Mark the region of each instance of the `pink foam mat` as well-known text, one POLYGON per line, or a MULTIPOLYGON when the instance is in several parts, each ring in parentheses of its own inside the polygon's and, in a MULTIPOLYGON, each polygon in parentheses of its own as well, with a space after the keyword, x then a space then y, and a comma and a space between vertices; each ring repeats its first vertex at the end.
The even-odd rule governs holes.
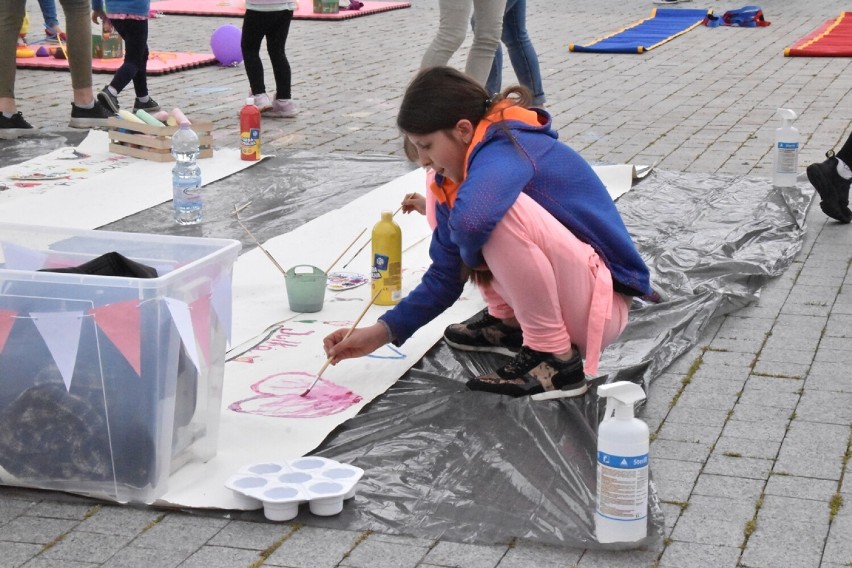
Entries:
MULTIPOLYGON (((211 54, 199 53, 151 51, 149 57, 147 68, 147 75, 159 75, 217 63, 215 56, 211 54)), ((30 58, 16 58, 17 68, 68 70, 68 60, 51 57, 32 57, 30 58)), ((98 73, 114 73, 122 64, 124 58, 116 58, 112 59, 92 59, 92 71, 98 73)))
MULTIPOLYGON (((241 16, 245 13, 245 0, 159 0, 151 3, 151 9, 165 14, 188 15, 241 16)), ((300 0, 293 17, 295 19, 324 20, 342 20, 393 10, 411 7, 410 2, 398 2, 364 1, 362 7, 358 10, 341 10, 337 13, 329 14, 322 14, 314 13, 312 0, 300 0)))

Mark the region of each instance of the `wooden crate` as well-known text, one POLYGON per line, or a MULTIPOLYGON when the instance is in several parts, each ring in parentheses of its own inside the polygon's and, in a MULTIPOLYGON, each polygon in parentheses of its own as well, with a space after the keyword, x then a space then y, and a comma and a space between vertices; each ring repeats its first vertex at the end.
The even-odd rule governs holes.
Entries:
MULTIPOLYGON (((114 117, 110 117, 107 123, 110 141, 109 146, 109 151, 124 155, 160 162, 174 161, 171 151, 171 137, 178 130, 178 126, 166 126, 162 127, 137 123, 114 117)), ((193 121, 192 128, 199 137, 200 151, 199 158, 209 158, 213 156, 212 139, 212 132, 213 124, 209 121, 193 121)))

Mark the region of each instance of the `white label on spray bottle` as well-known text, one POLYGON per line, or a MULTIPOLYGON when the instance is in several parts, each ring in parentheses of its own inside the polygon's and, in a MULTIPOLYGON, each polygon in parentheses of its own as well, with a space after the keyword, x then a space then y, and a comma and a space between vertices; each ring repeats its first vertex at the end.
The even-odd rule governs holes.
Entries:
POLYGON ((631 521, 644 519, 647 515, 647 501, 648 471, 649 455, 645 454, 637 456, 618 456, 599 451, 597 469, 597 513, 606 518, 619 521, 631 521))
POLYGON ((778 156, 777 157, 777 172, 783 174, 797 174, 797 161, 798 148, 799 146, 797 142, 778 142, 777 147, 778 156))

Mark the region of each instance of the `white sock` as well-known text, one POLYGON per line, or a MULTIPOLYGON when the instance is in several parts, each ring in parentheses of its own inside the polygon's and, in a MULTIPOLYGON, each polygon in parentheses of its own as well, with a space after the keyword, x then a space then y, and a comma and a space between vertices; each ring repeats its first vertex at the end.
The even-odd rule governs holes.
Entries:
POLYGON ((146 103, 150 100, 150 96, 148 95, 147 95, 143 97, 138 97, 137 100, 142 103, 146 103))
POLYGON ((842 178, 847 180, 852 179, 852 170, 845 162, 838 158, 837 163, 837 172, 842 178))
POLYGON ((112 95, 117 97, 118 96, 118 92, 114 87, 110 86, 107 87, 108 90, 112 95))

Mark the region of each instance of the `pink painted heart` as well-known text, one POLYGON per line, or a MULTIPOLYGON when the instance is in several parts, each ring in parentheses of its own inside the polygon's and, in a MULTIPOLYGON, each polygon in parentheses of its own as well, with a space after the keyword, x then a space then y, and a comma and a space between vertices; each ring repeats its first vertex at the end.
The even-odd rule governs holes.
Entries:
POLYGON ((270 375, 252 386, 252 390, 259 395, 229 404, 230 411, 273 417, 300 418, 318 418, 339 413, 360 402, 362 397, 343 387, 321 378, 307 396, 301 396, 314 380, 315 376, 305 372, 291 372, 270 375))

